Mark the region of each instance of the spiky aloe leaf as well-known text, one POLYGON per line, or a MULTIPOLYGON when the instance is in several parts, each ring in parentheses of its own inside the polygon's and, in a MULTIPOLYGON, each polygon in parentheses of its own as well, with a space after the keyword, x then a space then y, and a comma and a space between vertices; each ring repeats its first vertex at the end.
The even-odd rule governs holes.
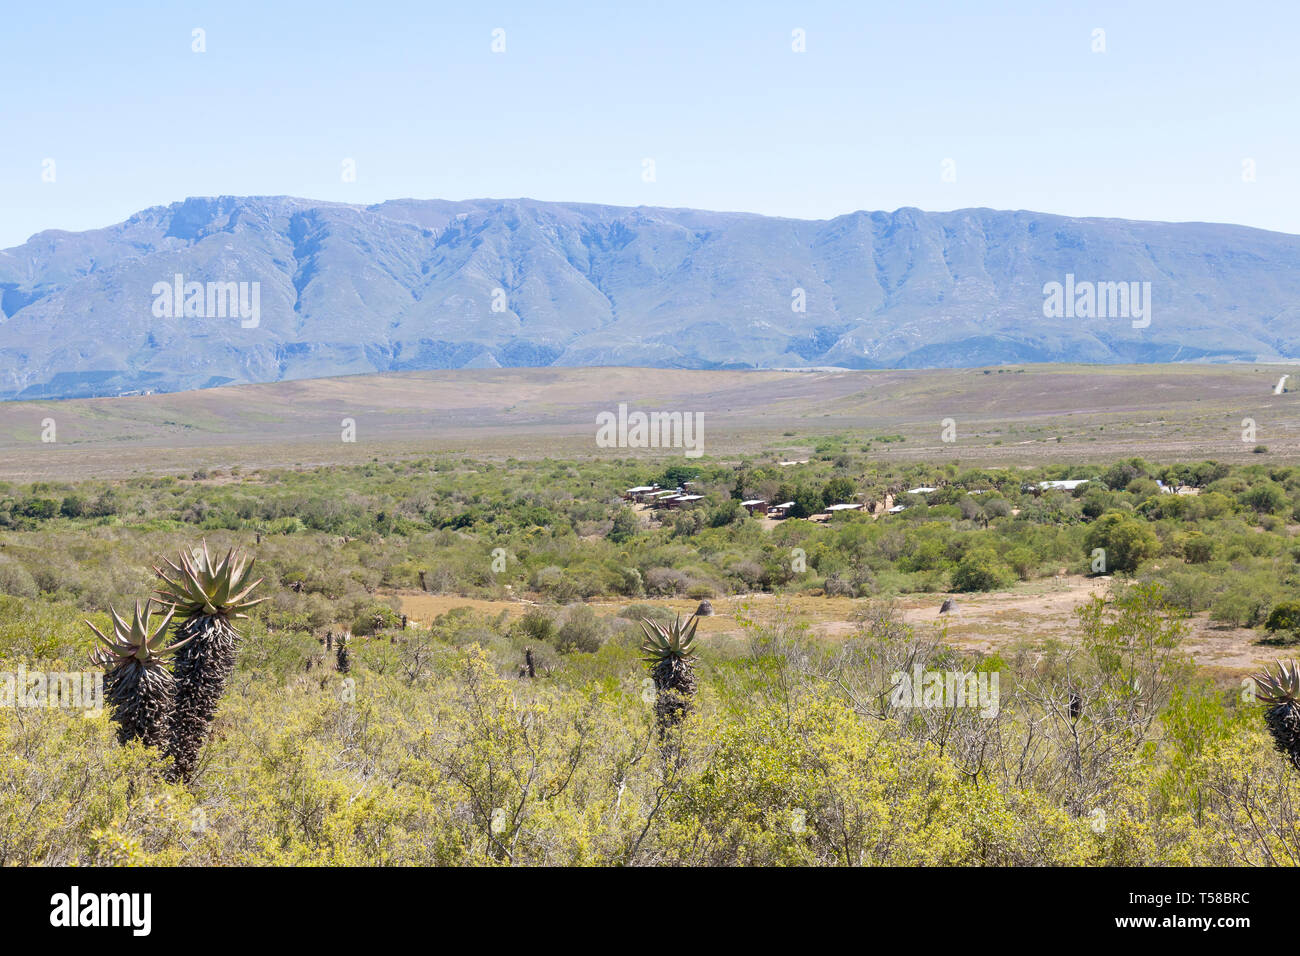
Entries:
POLYGON ((156 567, 161 582, 156 591, 162 601, 172 606, 182 623, 177 634, 186 644, 176 656, 175 673, 176 683, 175 706, 169 750, 173 758, 173 776, 182 781, 190 780, 197 768, 199 756, 207 739, 221 697, 234 670, 236 649, 240 636, 230 622, 248 616, 241 612, 265 600, 249 596, 262 579, 250 581, 254 563, 237 554, 233 548, 219 561, 213 561, 204 540, 201 552, 181 554, 178 562, 166 561, 170 573, 156 567))
MULTIPOLYGON (((149 629, 153 610, 153 600, 149 598, 143 608, 138 600, 135 605, 133 620, 129 623, 110 606, 110 616, 113 622, 113 638, 106 637, 91 621, 84 621, 104 645, 105 660, 110 663, 121 663, 132 658, 143 662, 178 650, 184 643, 167 646, 166 632, 174 613, 174 608, 169 608, 161 623, 154 630, 149 629)), ((102 651, 97 647, 96 652, 102 651)))
POLYGON ((678 658, 689 658, 692 654, 698 620, 693 616, 684 624, 679 615, 672 625, 667 626, 648 620, 642 620, 641 625, 647 639, 641 644, 641 650, 649 656, 643 659, 649 662, 656 662, 667 657, 678 658))
POLYGON ((1293 662, 1289 665, 1277 662, 1277 674, 1271 674, 1266 667, 1262 674, 1253 677, 1259 692, 1257 696, 1262 702, 1271 705, 1264 716, 1276 749, 1287 756, 1293 767, 1300 771, 1300 704, 1296 701, 1300 693, 1300 665, 1293 662))
POLYGON ((247 561, 232 548, 223 559, 214 563, 204 539, 201 553, 179 555, 179 564, 166 559, 170 574, 157 566, 155 570, 162 582, 156 590, 160 602, 173 606, 181 619, 199 615, 219 615, 237 619, 247 617, 241 612, 261 602, 264 598, 251 599, 249 595, 262 579, 249 582, 256 561, 247 561))
POLYGON ((693 669, 694 647, 698 619, 693 616, 684 623, 679 614, 672 624, 667 626, 647 620, 641 622, 646 639, 640 647, 648 656, 642 659, 652 665, 651 672, 657 691, 655 704, 656 720, 661 738, 674 726, 680 722, 690 708, 696 685, 693 669))
POLYGON ((1276 662, 1277 674, 1271 674, 1266 667, 1261 674, 1252 676, 1258 688, 1258 698, 1266 703, 1281 703, 1288 700, 1295 700, 1300 694, 1300 664, 1293 663, 1289 666, 1282 662, 1276 662))
POLYGON ((143 607, 136 601, 134 618, 129 622, 110 607, 110 616, 113 622, 112 637, 108 637, 89 621, 85 622, 102 644, 95 647, 90 654, 91 663, 105 668, 105 692, 118 726, 119 741, 125 743, 132 739, 140 739, 146 746, 159 746, 167 741, 173 709, 174 680, 162 659, 185 645, 181 644, 166 645, 167 629, 173 616, 170 609, 156 629, 151 626, 152 600, 143 607))

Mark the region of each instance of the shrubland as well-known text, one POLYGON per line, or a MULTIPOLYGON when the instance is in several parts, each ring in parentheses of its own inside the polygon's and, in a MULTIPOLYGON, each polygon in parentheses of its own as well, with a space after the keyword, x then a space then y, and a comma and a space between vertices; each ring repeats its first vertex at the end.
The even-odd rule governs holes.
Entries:
POLYGON ((0 864, 1028 865, 1284 864, 1297 861, 1297 771, 1275 747, 1251 684, 1215 683, 1187 659, 1185 616, 1196 612, 1250 627, 1279 644, 1295 640, 1297 468, 1121 462, 1089 469, 963 470, 956 466, 877 466, 833 440, 806 466, 757 461, 690 464, 688 476, 636 461, 494 463, 444 459, 315 470, 0 487, 0 671, 82 669, 94 639, 83 618, 108 632, 108 606, 127 607, 156 589, 159 556, 239 545, 256 557, 260 585, 204 746, 186 780, 170 773, 167 753, 118 734, 113 711, 95 717, 58 709, 0 707, 0 864), (1081 609, 1069 640, 1011 641, 988 655, 951 647, 941 626, 907 626, 891 607, 890 596, 911 591, 982 590, 1068 571, 1091 573, 1096 548, 1107 551, 1111 591, 1081 609), (667 722, 645 657, 643 621, 675 626, 658 598, 774 592, 773 600, 741 605, 739 638, 695 638, 685 707, 667 722), (998 675, 997 708, 897 706, 890 690, 918 666, 927 672, 998 675), (761 523, 735 506, 744 497, 845 497, 894 498, 908 506, 900 514, 761 523), (519 616, 457 609, 404 629, 391 590, 418 589, 528 603, 519 616), (649 479, 692 480, 707 498, 702 508, 652 519, 629 510, 617 492, 649 479), (784 597, 799 593, 859 597, 851 634, 817 638, 784 597), (1072 493, 1036 488, 1039 480, 1092 478, 1072 493), (324 641, 349 632, 346 667, 324 641), (621 609, 596 608, 584 598, 622 596, 621 609), (1165 494, 1155 481, 1193 486, 1197 495, 1165 494))

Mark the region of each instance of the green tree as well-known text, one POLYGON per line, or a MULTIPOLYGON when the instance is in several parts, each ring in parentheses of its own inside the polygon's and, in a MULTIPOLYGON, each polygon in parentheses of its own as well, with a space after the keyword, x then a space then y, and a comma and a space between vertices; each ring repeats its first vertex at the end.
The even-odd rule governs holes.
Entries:
POLYGON ((821 489, 809 486, 799 486, 796 490, 792 499, 795 503, 791 513, 791 517, 801 517, 806 518, 821 511, 823 499, 821 489))
POLYGON ((667 467, 659 479, 659 484, 665 488, 676 488, 693 479, 698 475, 698 468, 690 465, 676 464, 667 467))
POLYGON ((1239 499, 1243 505, 1259 514, 1274 514, 1280 511, 1287 503, 1288 499, 1284 488, 1272 481, 1264 481, 1250 487, 1239 499))
POLYGON ((1098 548, 1105 552, 1104 570, 1109 571, 1122 571, 1132 573, 1142 562, 1159 553, 1159 542, 1154 533, 1146 523, 1125 515, 1112 512, 1102 516, 1089 529, 1085 537, 1085 547, 1090 555, 1098 548))
POLYGON ((1265 629, 1270 632, 1273 643, 1294 643, 1300 639, 1300 602, 1288 601, 1277 604, 1270 613, 1264 625, 1265 629))
POLYGON ((952 585, 954 591, 965 592, 994 590, 1005 585, 1008 577, 1007 570, 990 548, 973 548, 964 555, 953 574, 952 585))
POLYGON ((623 507, 616 512, 608 538, 615 543, 622 543, 634 537, 640 531, 640 523, 636 514, 629 508, 623 507))
POLYGON ((821 495, 823 505, 828 506, 839 503, 851 502, 856 495, 856 487, 853 481, 847 477, 839 476, 831 479, 824 484, 821 495))

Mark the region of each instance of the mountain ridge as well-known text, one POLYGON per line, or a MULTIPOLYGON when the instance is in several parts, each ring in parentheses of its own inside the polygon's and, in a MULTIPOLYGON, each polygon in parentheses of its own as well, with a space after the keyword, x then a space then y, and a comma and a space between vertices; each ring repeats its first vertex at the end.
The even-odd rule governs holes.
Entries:
POLYGON ((911 207, 813 220, 681 208, 545 202, 531 199, 415 200, 354 204, 285 197, 220 196, 150 207, 117 224, 82 232, 46 230, 0 253, 0 399, 80 397, 412 369, 610 365, 680 368, 883 368, 962 367, 1030 362, 1286 361, 1300 357, 1300 236, 1226 224, 1145 222, 975 208, 933 214, 911 207), (1152 317, 1146 328, 1119 315, 1045 318, 1044 285, 1068 276, 1085 283, 1150 283, 1152 317), (160 308, 158 292, 180 275, 188 282, 256 285, 257 321, 211 312, 211 287, 196 316, 160 308))

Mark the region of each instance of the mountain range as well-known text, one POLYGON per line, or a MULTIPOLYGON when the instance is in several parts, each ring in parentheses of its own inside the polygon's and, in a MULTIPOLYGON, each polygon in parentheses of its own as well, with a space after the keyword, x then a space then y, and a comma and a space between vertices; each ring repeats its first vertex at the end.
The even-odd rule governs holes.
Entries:
POLYGON ((87 397, 396 370, 607 365, 691 368, 922 368, 1053 362, 1124 363, 1300 360, 1300 236, 1222 224, 1144 222, 991 210, 859 212, 817 221, 724 212, 516 200, 399 200, 364 206, 282 197, 217 197, 149 208, 112 227, 82 232, 46 231, 0 253, 0 399, 87 397), (1094 308, 1045 309, 1049 284, 1098 290, 1094 308), (1117 311, 1116 289, 1148 290, 1149 314, 1140 323, 1117 311))

